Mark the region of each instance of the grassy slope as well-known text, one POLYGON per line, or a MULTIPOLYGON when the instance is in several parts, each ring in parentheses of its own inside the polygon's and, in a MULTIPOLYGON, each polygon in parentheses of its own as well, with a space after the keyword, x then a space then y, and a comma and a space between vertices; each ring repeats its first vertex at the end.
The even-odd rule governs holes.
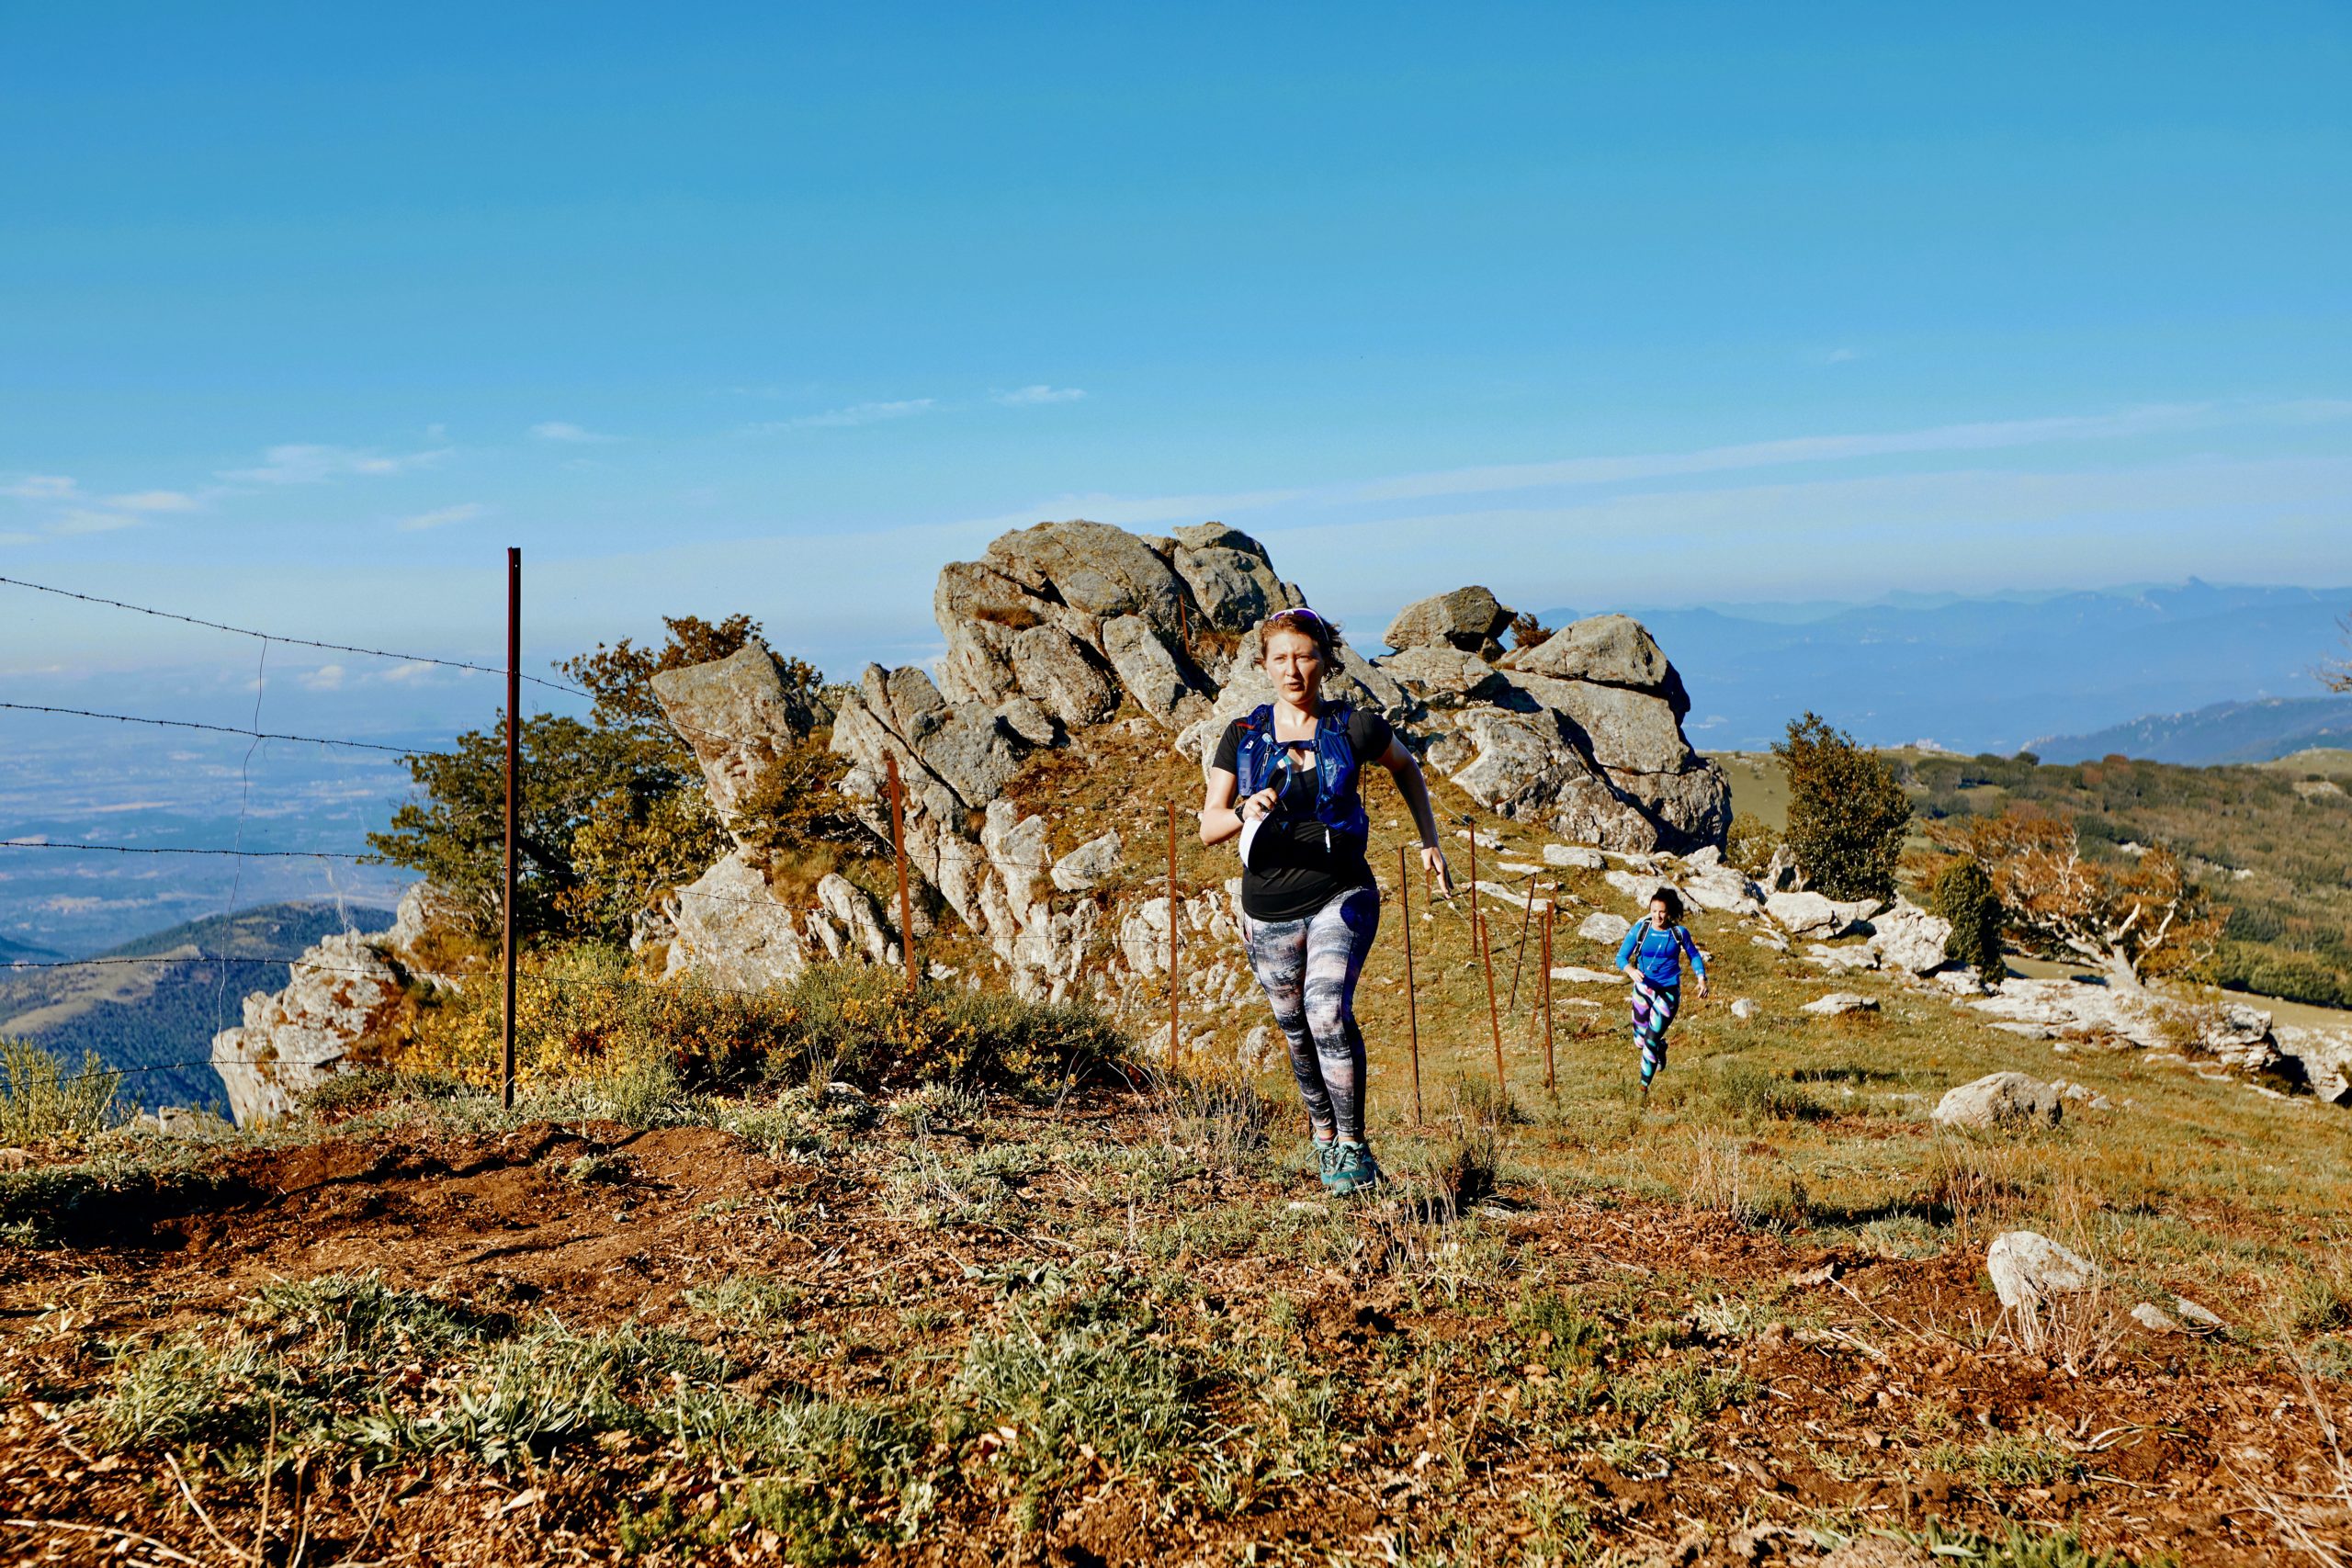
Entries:
MULTIPOLYGON (((497 1562, 546 1551, 705 1561, 715 1530, 756 1561, 811 1540, 875 1542, 905 1510, 957 1561, 1014 1557, 1199 1560, 1382 1561, 1382 1531, 1414 1562, 1590 1562, 1760 1520, 1823 1533, 1766 1547, 1804 1562, 1813 1540, 1869 1529, 2066 1524, 2144 1560, 2276 1561, 2277 1543, 2237 1477, 2316 1491, 2316 1437, 2277 1336, 2313 1359, 2335 1404, 2352 1368, 2352 1192, 2344 1111, 2267 1096, 2144 1053, 2025 1041, 1874 974, 1827 979, 1722 915, 1694 914, 1717 990, 1687 1010, 1654 1104, 1637 1104, 1620 987, 1559 988, 1553 1089, 1546 1089, 1532 962, 1501 1028, 1512 1121, 1501 1131, 1504 1209, 1452 1221, 1422 1205, 1478 1140, 1476 1108, 1495 1068, 1486 987, 1462 904, 1430 909, 1417 889, 1408 913, 1392 903, 1362 989, 1374 1137, 1406 1199, 1329 1212, 1300 1166, 1295 1091, 1271 1073, 1272 1150, 1215 1156, 1212 1121, 1105 1102, 1061 1119, 950 1106, 860 1135, 754 1109, 708 1111, 738 1135, 695 1146, 473 1108, 467 1135, 413 1123, 279 1134, 284 1154, 228 1154, 220 1199, 75 1211, 160 1225, 189 1250, 133 1249, 93 1274, 103 1233, 31 1260, 19 1297, 72 1303, 76 1337, 6 1330, 0 1376, 72 1401, 76 1440, 153 1454, 130 1417, 178 1385, 203 1390, 198 1432, 260 1412, 206 1368, 262 1344, 307 1385, 332 1375, 321 1340, 282 1337, 284 1279, 315 1293, 366 1268, 492 1313, 479 1338, 424 1354, 396 1337, 333 1365, 424 1368, 360 1382, 401 1410, 447 1410, 456 1392, 619 1386, 552 1468, 493 1458, 497 1426, 401 1427, 322 1508, 320 1530, 349 1548, 372 1502, 414 1483, 379 1538, 497 1562), (1979 1259, 1995 1231, 2040 1228, 2101 1261, 2110 1283, 2052 1359, 2021 1352, 1999 1326, 1979 1259), (1936 1134, 1924 1113, 1946 1087, 2002 1068, 2080 1081, 2115 1104, 2019 1140, 1936 1134), (2240 1325, 2227 1340, 2190 1343, 2107 1326, 2124 1306, 2185 1292, 2240 1325), (1412 1125, 1401 928, 1412 926, 1426 1126, 1412 1125), (1877 998, 1876 1015, 1823 1021, 1796 1010, 1832 987, 1877 998), (170 1363, 164 1345, 186 1325, 215 1360, 170 1363), (116 1363, 88 1347, 127 1334, 141 1353, 116 1363), (1843 1279, 1800 1288, 1793 1278, 1827 1258, 1843 1279)), ((1193 804, 1193 775, 1136 744, 1022 784, 1054 810, 1057 850, 1118 825, 1136 880, 1164 875, 1167 801, 1193 804)), ((44 1479, 41 1428, 25 1425, 8 1506, 22 1517, 104 1518, 136 1502, 110 1478, 44 1479)), ((1633 902, 1594 873, 1544 873, 1566 903, 1557 961, 1593 963, 1574 919, 1633 902)), ((233 1436, 212 1435, 211 1507, 251 1529, 258 1488, 233 1436)), ((1187 1014, 1227 1052, 1264 1014, 1247 993, 1237 1009, 1187 1014)), ((1394 867, 1402 806, 1374 782, 1375 865, 1394 867)), ((1182 840, 1182 887, 1223 882, 1232 857, 1182 840)), ((1543 836, 1487 820, 1507 845, 1479 861, 1537 860, 1543 836)), ((183 1541, 197 1527, 157 1501, 130 1515, 183 1541)), ((1144 1031, 1166 1016, 1164 987, 1121 998, 1144 1031)), ((1518 931, 1489 899, 1503 992, 1518 931)), ((978 962, 944 937, 933 955, 978 962)))

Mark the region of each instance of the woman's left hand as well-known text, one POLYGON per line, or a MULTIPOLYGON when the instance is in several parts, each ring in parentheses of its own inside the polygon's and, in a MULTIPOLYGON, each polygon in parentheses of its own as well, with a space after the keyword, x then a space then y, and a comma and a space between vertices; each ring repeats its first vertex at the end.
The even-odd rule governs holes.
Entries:
POLYGON ((1422 846, 1420 853, 1425 872, 1442 893, 1450 897, 1454 893, 1455 889, 1449 864, 1442 848, 1435 845, 1422 846))

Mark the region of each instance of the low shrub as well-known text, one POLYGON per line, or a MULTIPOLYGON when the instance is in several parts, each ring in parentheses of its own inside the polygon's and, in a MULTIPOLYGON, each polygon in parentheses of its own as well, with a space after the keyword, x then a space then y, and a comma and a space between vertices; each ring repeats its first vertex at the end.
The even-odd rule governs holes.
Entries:
POLYGON ((0 1037, 0 1146, 84 1139, 104 1130, 124 1076, 109 1068, 95 1053, 85 1053, 80 1070, 69 1073, 65 1063, 29 1042, 0 1037))
MULTIPOLYGON (((862 1084, 980 1083, 1035 1092, 1092 1072, 1121 1055, 1125 1042, 1107 1019, 1085 1006, 1035 1004, 1011 996, 928 983, 908 991, 896 971, 857 963, 812 964, 790 985, 757 993, 651 981, 631 972, 628 953, 615 947, 580 944, 526 955, 516 992, 517 1076, 526 1085, 594 1080, 610 1084, 617 1097, 648 1102, 620 1120, 656 1125, 677 1097, 766 1083, 819 1083, 840 1077, 862 1084)), ((413 1036, 390 1063, 400 1072, 486 1087, 497 1081, 502 1052, 500 987, 487 983, 442 998, 421 1015, 413 1036)))
POLYGON ((1973 858, 1953 860, 1936 878, 1928 894, 1932 912, 1951 923, 1951 930, 1944 946, 1947 956, 1974 971, 1987 982, 1996 983, 2006 976, 2007 967, 2000 940, 2005 917, 1992 878, 1984 866, 1973 858))

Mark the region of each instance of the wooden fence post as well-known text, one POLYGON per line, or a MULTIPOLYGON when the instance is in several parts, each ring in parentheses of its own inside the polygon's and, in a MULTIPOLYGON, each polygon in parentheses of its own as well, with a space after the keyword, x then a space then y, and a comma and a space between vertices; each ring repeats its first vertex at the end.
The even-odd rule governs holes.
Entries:
POLYGON ((1170 1027, 1168 1058, 1170 1074, 1177 1069, 1181 1049, 1181 984, 1179 929, 1182 913, 1177 884, 1177 826, 1175 803, 1167 802, 1168 842, 1168 897, 1170 928, 1169 950, 1170 1027))

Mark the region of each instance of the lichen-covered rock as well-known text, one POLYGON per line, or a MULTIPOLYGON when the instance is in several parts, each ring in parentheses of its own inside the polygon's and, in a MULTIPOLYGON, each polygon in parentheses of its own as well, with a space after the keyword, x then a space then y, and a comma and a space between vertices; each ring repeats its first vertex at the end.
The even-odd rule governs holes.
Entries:
POLYGON ((1476 654, 1444 644, 1412 646, 1373 661, 1377 669, 1409 686, 1431 707, 1460 707, 1471 702, 1492 702, 1505 697, 1512 689, 1508 679, 1491 664, 1476 654))
POLYGON ((1011 663, 1020 691, 1034 699, 1066 728, 1076 728, 1107 720, 1119 706, 1119 691, 1112 679, 1080 642, 1059 627, 1040 626, 1017 634, 1011 644, 1011 663))
POLYGON ((1177 626, 1178 580, 1172 567, 1138 536, 1114 526, 1083 520, 1043 523, 1003 535, 988 546, 989 563, 1005 577, 1035 593, 1051 593, 1061 604, 1086 615, 1105 619, 1132 613, 1172 632, 1177 626))
POLYGON ((1931 1120, 1939 1125, 1978 1130, 2057 1124, 2063 1114, 2064 1095, 2053 1086, 2018 1072, 1996 1072, 1948 1090, 1931 1112, 1931 1120))
POLYGON ((1122 843, 1119 834, 1114 829, 1088 841, 1053 864, 1050 874, 1054 886, 1064 892, 1088 892, 1115 873, 1122 859, 1122 843))
POLYGON ((1594 682, 1653 694, 1666 699, 1678 721, 1689 713, 1689 700, 1680 678, 1653 637, 1639 622, 1620 614, 1606 614, 1577 620, 1534 648, 1515 649, 1500 661, 1506 669, 1562 680, 1594 682))
POLYGON ((809 958, 798 913, 775 897, 762 872, 739 851, 722 858, 688 886, 676 890, 668 906, 675 931, 666 960, 664 979, 688 977, 720 990, 754 991, 792 983, 806 967, 809 958))
POLYGON ((1576 934, 1586 940, 1605 944, 1613 949, 1623 942, 1631 927, 1631 921, 1621 916, 1604 911, 1595 911, 1586 917, 1578 925, 1576 934))
POLYGON ((1781 928, 1798 935, 1835 936, 1849 923, 1840 916, 1835 905, 1823 895, 1810 892, 1792 893, 1776 893, 1770 894, 1765 901, 1767 912, 1781 928))
POLYGON ((649 684, 666 718, 693 751, 704 773, 709 798, 723 821, 731 821, 761 775, 779 752, 805 737, 815 716, 786 693, 775 655, 755 640, 727 658, 654 674, 649 684))
POLYGON ((1516 613, 1499 604, 1489 589, 1473 585, 1417 601, 1399 612, 1383 634, 1388 648, 1400 649, 1441 644, 1487 657, 1500 653, 1499 637, 1510 626, 1516 613))
POLYGON ((1878 1011, 1880 1004, 1876 998, 1851 992, 1835 992, 1824 996, 1801 1007, 1799 1010, 1806 1014, 1822 1017, 1836 1017, 1861 1011, 1878 1011))
POLYGON ((1547 864, 1563 867, 1590 870, 1600 870, 1607 863, 1600 851, 1581 845, 1565 845, 1547 842, 1542 850, 1543 857, 1547 864))
POLYGON ((290 965, 288 984, 277 993, 253 993, 243 998, 243 1024, 214 1035, 209 1060, 222 1080, 237 1124, 254 1126, 298 1110, 302 1095, 345 1070, 347 1062, 397 1011, 405 991, 402 976, 378 949, 378 939, 346 931, 321 939, 290 965))
POLYGON ((1302 603, 1295 590, 1277 578, 1264 547, 1248 535, 1214 523, 1175 528, 1171 565, 1183 581, 1204 623, 1222 630, 1240 632, 1254 628, 1267 615, 1302 603))
POLYGON ((1105 621, 1102 629, 1102 649, 1114 673, 1146 715, 1166 727, 1180 728, 1210 710, 1210 699, 1189 681, 1167 646, 1145 617, 1128 615, 1105 621))

